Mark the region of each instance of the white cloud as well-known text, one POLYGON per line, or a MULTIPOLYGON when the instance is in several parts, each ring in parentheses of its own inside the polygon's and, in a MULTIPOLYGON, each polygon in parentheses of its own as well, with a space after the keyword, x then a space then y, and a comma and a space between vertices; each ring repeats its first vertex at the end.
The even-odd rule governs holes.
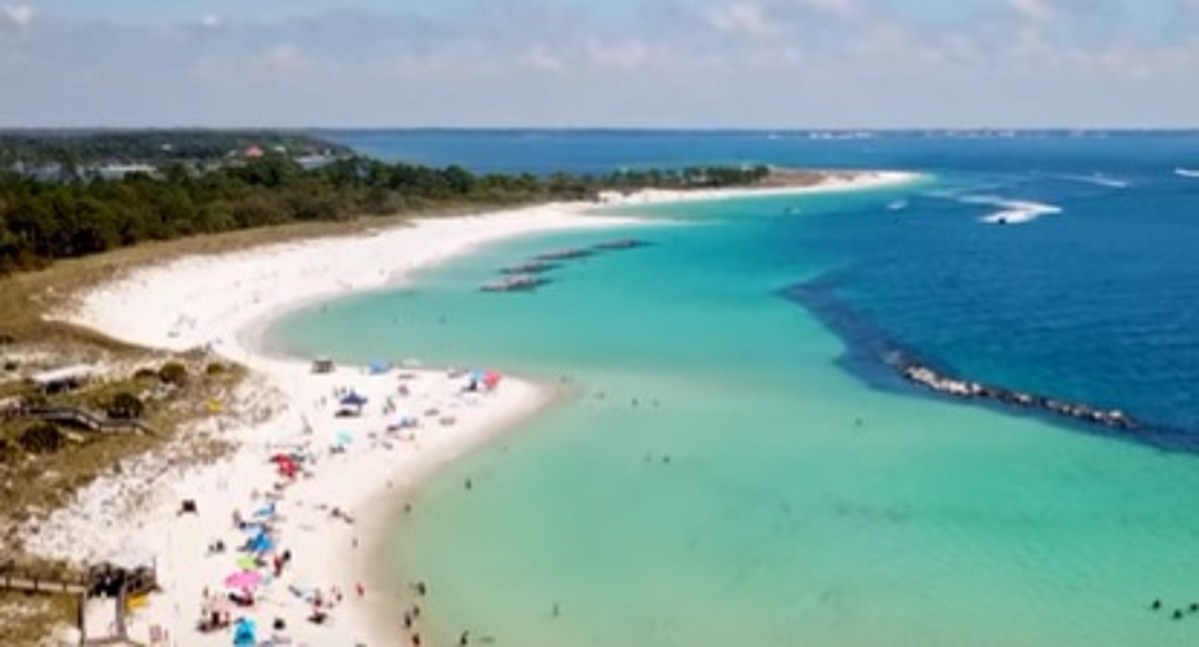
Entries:
POLYGON ((1050 0, 1008 0, 1008 6, 1014 11, 1026 20, 1037 23, 1046 23, 1052 20, 1056 14, 1056 10, 1050 0))
POLYGON ((553 53, 543 44, 539 43, 534 45, 522 54, 517 59, 519 63, 533 69, 549 72, 557 72, 565 70, 567 66, 561 57, 553 53))
POLYGON ((734 4, 716 7, 709 11, 707 15, 708 23, 718 31, 729 33, 737 33, 755 37, 764 37, 775 33, 775 28, 764 14, 762 7, 755 3, 741 2, 734 4))
POLYGON ((814 12, 827 14, 845 18, 861 17, 867 13, 866 8, 857 0, 796 0, 797 4, 814 12))
POLYGON ((625 40, 607 41, 593 40, 588 43, 588 54, 592 62, 602 67, 607 67, 633 70, 642 67, 649 61, 651 52, 649 46, 637 39, 623 39, 625 40))
POLYGON ((216 30, 222 28, 226 23, 225 19, 221 16, 216 14, 206 14, 200 18, 199 25, 204 28, 211 30, 216 30))
POLYGON ((257 71, 269 74, 290 74, 304 71, 312 68, 312 61, 296 46, 289 44, 277 44, 260 53, 253 59, 251 67, 257 71))
POLYGON ((18 4, 16 5, 5 5, 0 12, 6 20, 22 30, 34 21, 37 12, 33 6, 26 4, 18 4))

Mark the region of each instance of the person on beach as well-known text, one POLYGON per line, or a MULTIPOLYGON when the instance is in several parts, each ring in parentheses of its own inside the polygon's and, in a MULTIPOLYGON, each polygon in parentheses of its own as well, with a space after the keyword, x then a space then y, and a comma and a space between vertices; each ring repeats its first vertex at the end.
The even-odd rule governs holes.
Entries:
POLYGON ((463 647, 469 645, 469 630, 465 630, 459 635, 458 646, 463 647))
POLYGON ((358 598, 363 598, 365 595, 365 587, 361 582, 357 582, 355 586, 356 591, 358 598))

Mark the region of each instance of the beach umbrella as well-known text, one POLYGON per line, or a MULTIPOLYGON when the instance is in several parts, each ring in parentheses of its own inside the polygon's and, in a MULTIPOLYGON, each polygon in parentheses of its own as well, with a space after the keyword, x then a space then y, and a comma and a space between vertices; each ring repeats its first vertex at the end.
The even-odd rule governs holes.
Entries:
POLYGON ((236 561, 236 566, 244 571, 251 571, 256 569, 258 565, 256 559, 252 555, 242 554, 236 561))
POLYGON ((473 382, 479 382, 483 381, 485 377, 485 373, 480 370, 472 370, 469 374, 469 380, 473 382))
POLYGON ((224 582, 227 588, 242 590, 251 590, 256 588, 262 582, 262 576, 259 572, 251 570, 244 570, 232 573, 225 578, 224 582))
POLYGON ((499 383, 502 378, 501 374, 495 371, 490 371, 483 377, 483 382, 487 388, 494 389, 499 383))
POLYGON ((352 443, 354 439, 353 433, 346 431, 340 431, 336 437, 337 444, 343 445, 347 445, 352 443))
POLYGON ((375 375, 387 373, 391 368, 391 363, 381 360, 371 360, 368 365, 370 373, 375 375))

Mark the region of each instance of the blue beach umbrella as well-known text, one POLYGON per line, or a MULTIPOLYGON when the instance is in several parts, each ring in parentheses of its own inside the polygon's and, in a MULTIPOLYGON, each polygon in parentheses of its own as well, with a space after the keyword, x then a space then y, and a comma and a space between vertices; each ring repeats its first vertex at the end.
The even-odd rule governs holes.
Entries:
POLYGON ((388 372, 391 368, 391 364, 383 360, 371 360, 368 365, 370 373, 376 375, 388 372))

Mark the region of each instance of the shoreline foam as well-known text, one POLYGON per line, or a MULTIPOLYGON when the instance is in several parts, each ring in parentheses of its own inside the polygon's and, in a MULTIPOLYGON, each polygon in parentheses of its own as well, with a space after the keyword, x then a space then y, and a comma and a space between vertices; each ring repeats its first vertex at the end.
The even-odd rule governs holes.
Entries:
MULTIPOLYGON (((130 461, 120 476, 106 477, 81 492, 73 505, 51 514, 27 540, 29 549, 52 557, 96 561, 134 553, 155 555, 165 587, 136 618, 131 636, 145 640, 153 625, 165 630, 180 645, 228 644, 227 634, 203 636, 193 631, 205 587, 219 588, 234 556, 205 557, 209 541, 232 532, 230 513, 237 505, 246 514, 256 502, 246 494, 272 489, 277 479, 267 460, 281 445, 304 442, 320 458, 313 475, 288 486, 279 529, 281 545, 297 556, 284 581, 319 587, 338 585, 348 598, 333 627, 317 627, 303 621, 309 607, 277 585, 255 614, 265 635, 272 617, 285 618, 291 638, 316 644, 359 642, 372 645, 399 643, 398 625, 385 622, 392 596, 369 593, 363 600, 353 600, 352 585, 365 579, 371 557, 396 505, 399 491, 553 401, 552 389, 519 379, 506 379, 493 396, 461 395, 463 381, 434 370, 411 371, 412 401, 397 400, 397 406, 451 410, 455 423, 442 427, 434 415, 415 433, 412 450, 378 431, 393 414, 369 414, 351 423, 330 418, 329 393, 334 385, 351 386, 369 396, 373 406, 393 393, 395 374, 368 376, 348 366, 326 376, 313 376, 305 363, 264 354, 257 339, 268 322, 300 306, 341 295, 405 284, 414 272, 504 238, 552 231, 618 226, 639 222, 628 218, 587 216, 590 204, 554 204, 488 215, 430 220, 364 235, 273 245, 212 257, 192 257, 140 270, 91 292, 66 319, 130 343, 173 351, 204 347, 249 367, 254 377, 249 394, 265 414, 226 435, 239 445, 233 455, 215 465, 181 471, 162 468, 160 452, 130 461), (345 453, 326 452, 329 436, 350 426, 356 439, 345 453), (133 488, 150 497, 150 505, 138 510, 114 508, 133 488), (343 508, 358 518, 353 527, 329 520, 321 504, 343 508), (174 513, 183 498, 197 499, 200 515, 179 517, 174 513), (354 556, 333 561, 321 553, 354 556), (361 550, 359 536, 367 537, 367 550, 361 550)), ((862 173, 815 186, 760 189, 643 192, 620 198, 614 206, 876 188, 912 181, 919 176, 905 173, 862 173)))

